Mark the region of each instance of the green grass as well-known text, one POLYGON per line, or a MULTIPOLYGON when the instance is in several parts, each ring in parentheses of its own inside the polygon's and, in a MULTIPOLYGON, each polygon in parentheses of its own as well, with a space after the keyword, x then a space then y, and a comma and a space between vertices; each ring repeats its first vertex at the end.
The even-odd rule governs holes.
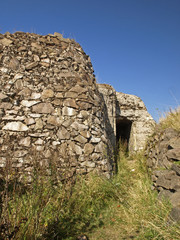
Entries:
POLYGON ((113 184, 120 187, 123 183, 124 192, 123 201, 119 202, 113 201, 107 209, 106 209, 102 218, 104 222, 103 226, 92 233, 90 239, 102 239, 106 240, 110 239, 114 240, 123 239, 164 239, 162 240, 171 239, 180 239, 180 229, 178 225, 168 225, 168 217, 171 207, 168 202, 162 202, 158 200, 156 192, 151 189, 152 185, 148 175, 145 163, 145 159, 142 154, 135 154, 137 155, 126 157, 121 157, 119 164, 119 173, 113 180, 113 184))
MULTIPOLYGON (((75 236, 83 232, 89 232, 103 224, 102 220, 99 217, 102 211, 108 207, 110 202, 119 201, 120 197, 120 193, 118 188, 114 189, 111 181, 96 175, 89 174, 87 177, 78 177, 75 184, 70 182, 63 185, 60 183, 54 185, 50 177, 48 178, 36 177, 33 184, 29 187, 19 186, 16 182, 16 186, 12 186, 14 180, 8 181, 8 187, 5 195, 5 190, 1 192, 2 196, 2 203, 1 226, 4 224, 8 226, 6 235, 9 236, 18 225, 19 228, 16 234, 16 239, 75 239, 75 236)), ((37 171, 36 174, 40 174, 37 171)))
POLYGON ((138 239, 156 239, 171 240, 180 239, 180 229, 178 225, 168 225, 168 216, 170 209, 170 205, 166 202, 160 202, 157 198, 156 192, 151 190, 151 184, 145 164, 145 160, 142 153, 131 156, 122 153, 118 157, 118 174, 109 180, 99 176, 90 174, 85 177, 78 177, 75 184, 70 182, 63 185, 60 183, 54 185, 50 178, 37 178, 32 186, 28 188, 21 186, 14 188, 9 188, 7 206, 6 208, 5 199, 2 205, 3 210, 1 217, 2 224, 7 222, 9 234, 19 225, 19 228, 14 239, 60 239, 73 240, 79 235, 83 233, 87 234, 91 240, 101 239, 105 240, 138 239))

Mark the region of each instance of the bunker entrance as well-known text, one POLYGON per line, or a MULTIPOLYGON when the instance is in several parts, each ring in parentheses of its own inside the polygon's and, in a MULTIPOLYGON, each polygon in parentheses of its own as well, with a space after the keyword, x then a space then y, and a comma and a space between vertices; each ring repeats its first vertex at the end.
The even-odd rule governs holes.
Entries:
POLYGON ((125 148, 126 149, 123 149, 127 151, 129 147, 129 143, 131 130, 132 122, 130 120, 126 119, 116 119, 116 142, 118 149, 120 145, 119 146, 120 142, 122 143, 125 148))

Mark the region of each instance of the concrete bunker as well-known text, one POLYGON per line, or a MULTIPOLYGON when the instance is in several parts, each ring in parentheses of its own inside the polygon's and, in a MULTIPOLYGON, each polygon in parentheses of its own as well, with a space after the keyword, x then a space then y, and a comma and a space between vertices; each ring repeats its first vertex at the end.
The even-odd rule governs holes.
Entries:
POLYGON ((120 140, 123 144, 127 145, 127 150, 129 150, 129 145, 131 133, 132 125, 132 121, 131 121, 126 118, 117 118, 116 121, 116 143, 118 147, 120 142, 120 140))

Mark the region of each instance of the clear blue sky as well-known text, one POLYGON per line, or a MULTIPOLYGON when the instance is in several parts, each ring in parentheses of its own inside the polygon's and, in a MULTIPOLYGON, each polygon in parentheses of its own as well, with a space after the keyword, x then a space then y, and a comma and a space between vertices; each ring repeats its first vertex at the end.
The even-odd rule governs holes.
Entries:
POLYGON ((63 33, 64 37, 68 37, 73 38, 80 43, 84 50, 91 58, 97 80, 100 83, 106 83, 112 85, 117 91, 136 95, 141 97, 152 116, 157 120, 160 113, 180 105, 180 0, 75 0, 1 0, 0 13, 0 32, 4 33, 8 31, 12 33, 16 31, 34 32, 40 34, 45 34, 57 32, 63 33))

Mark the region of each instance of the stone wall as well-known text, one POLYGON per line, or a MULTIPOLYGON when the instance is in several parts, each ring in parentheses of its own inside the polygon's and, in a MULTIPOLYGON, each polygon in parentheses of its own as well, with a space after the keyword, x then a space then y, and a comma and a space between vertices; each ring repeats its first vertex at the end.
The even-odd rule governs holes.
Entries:
POLYGON ((106 112, 106 117, 107 115, 106 122, 106 128, 108 137, 111 141, 111 143, 114 147, 116 144, 116 101, 116 92, 113 87, 107 84, 98 84, 98 89, 105 104, 104 112, 106 112))
POLYGON ((32 154, 38 151, 39 161, 42 166, 48 166, 53 157, 55 158, 59 171, 63 178, 65 175, 70 176, 77 173, 85 173, 97 169, 107 175, 111 172, 111 167, 106 156, 102 154, 106 150, 106 146, 111 147, 107 139, 105 121, 106 116, 103 114, 104 104, 98 91, 93 73, 92 65, 89 58, 75 41, 67 39, 63 39, 61 35, 56 33, 53 35, 42 36, 34 34, 17 32, 13 34, 0 35, 0 77, 1 81, 0 106, 0 111, 1 121, 0 125, 1 143, 0 149, 1 159, 1 167, 6 166, 6 158, 8 149, 12 148, 12 154, 11 158, 12 166, 17 168, 22 172, 26 172, 31 175, 33 164, 32 154))
POLYGON ((171 214, 174 219, 180 221, 180 133, 179 133, 171 128, 169 128, 160 132, 158 131, 152 136, 148 143, 146 154, 148 158, 147 164, 150 169, 152 173, 152 179, 154 188, 159 192, 159 196, 160 198, 164 197, 169 199, 173 207, 171 214))
POLYGON ((46 170, 47 174, 51 174, 49 167, 55 162, 60 179, 69 178, 76 174, 80 173, 84 174, 91 171, 97 171, 108 177, 112 174, 113 166, 113 157, 112 153, 116 143, 117 127, 117 119, 122 118, 132 120, 132 128, 130 142, 130 149, 137 150, 144 146, 144 140, 149 133, 153 120, 147 112, 143 102, 137 97, 116 92, 110 85, 97 85, 90 59, 84 52, 80 45, 73 40, 63 38, 61 34, 57 33, 44 36, 34 34, 19 32, 13 34, 7 33, 3 35, 0 33, 0 81, 0 132, 1 136, 0 141, 0 166, 2 169, 8 165, 17 172, 26 175, 26 180, 31 181, 33 171, 38 165, 46 170))

